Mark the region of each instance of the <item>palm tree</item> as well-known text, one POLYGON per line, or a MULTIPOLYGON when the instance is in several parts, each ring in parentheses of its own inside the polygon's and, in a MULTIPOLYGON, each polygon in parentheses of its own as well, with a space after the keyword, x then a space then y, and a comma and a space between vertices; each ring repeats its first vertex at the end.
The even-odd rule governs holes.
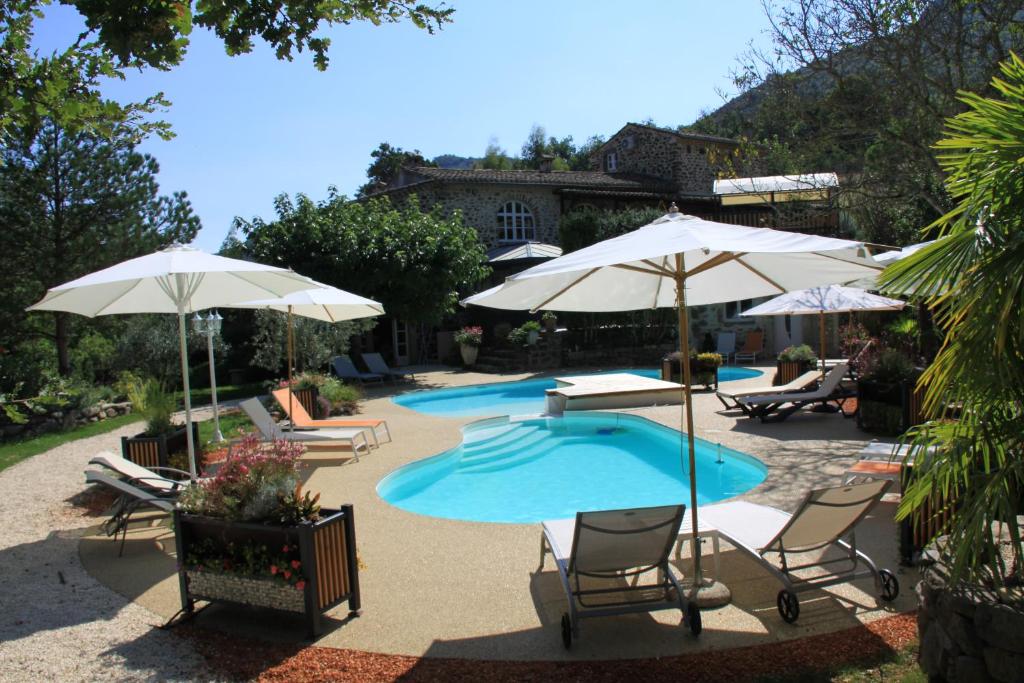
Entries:
POLYGON ((899 517, 922 514, 928 500, 957 501, 945 548, 953 580, 979 580, 998 585, 1021 570, 1020 528, 1017 522, 1024 498, 1024 228, 1024 61, 1012 54, 992 84, 998 95, 992 99, 961 92, 967 111, 947 121, 947 137, 937 144, 939 162, 947 174, 946 187, 958 205, 927 229, 938 229, 943 239, 886 269, 880 281, 882 290, 915 292, 932 310, 946 338, 934 362, 920 380, 926 386, 925 409, 931 421, 909 432, 915 475, 899 508, 899 517), (996 544, 993 527, 1010 535, 1012 551, 996 544))

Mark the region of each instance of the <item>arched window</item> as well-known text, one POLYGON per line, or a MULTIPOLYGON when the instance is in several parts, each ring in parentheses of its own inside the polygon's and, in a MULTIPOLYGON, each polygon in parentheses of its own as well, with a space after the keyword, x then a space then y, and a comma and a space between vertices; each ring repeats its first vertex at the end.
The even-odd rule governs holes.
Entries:
POLYGON ((510 201, 503 205, 496 215, 496 222, 498 230, 498 240, 505 242, 523 242, 535 240, 535 227, 533 215, 527 207, 518 201, 510 201))

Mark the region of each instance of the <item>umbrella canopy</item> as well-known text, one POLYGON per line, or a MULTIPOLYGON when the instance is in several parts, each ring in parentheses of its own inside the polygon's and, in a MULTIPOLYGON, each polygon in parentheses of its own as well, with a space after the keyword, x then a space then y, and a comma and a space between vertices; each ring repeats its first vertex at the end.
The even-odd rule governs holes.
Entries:
MULTIPOLYGON (((333 323, 385 314, 383 305, 373 300, 311 280, 317 288, 300 290, 278 298, 257 300, 234 304, 230 307, 239 308, 266 309, 288 313, 287 344, 287 370, 289 389, 292 383, 292 370, 294 363, 294 340, 292 316, 297 315, 321 321, 333 323)), ((289 390, 289 404, 293 399, 293 393, 289 390)), ((288 405, 289 415, 293 414, 292 405, 288 405)))
POLYGON ((906 305, 903 301, 873 294, 859 288, 831 285, 824 287, 818 287, 795 291, 781 295, 741 313, 744 316, 804 315, 819 314, 820 352, 823 372, 825 365, 825 333, 824 314, 864 311, 891 311, 900 310, 906 305))
MULTIPOLYGON (((690 476, 692 528, 698 530, 696 474, 690 382, 689 351, 687 305, 701 305, 778 294, 795 289, 847 281, 879 271, 883 267, 872 261, 861 243, 773 230, 720 224, 681 214, 673 206, 668 214, 632 232, 592 245, 529 269, 507 279, 504 284, 466 299, 463 303, 503 309, 602 312, 672 307, 677 308, 684 396, 683 406, 690 476)), ((694 583, 701 582, 699 542, 694 544, 694 583)))
POLYGON ((209 254, 188 246, 174 245, 152 254, 132 259, 50 289, 41 301, 29 307, 29 311, 63 311, 89 316, 135 313, 177 313, 179 320, 179 341, 182 369, 190 474, 196 477, 195 446, 192 438, 190 393, 186 347, 185 315, 194 311, 262 297, 279 296, 310 287, 312 281, 289 270, 209 254))

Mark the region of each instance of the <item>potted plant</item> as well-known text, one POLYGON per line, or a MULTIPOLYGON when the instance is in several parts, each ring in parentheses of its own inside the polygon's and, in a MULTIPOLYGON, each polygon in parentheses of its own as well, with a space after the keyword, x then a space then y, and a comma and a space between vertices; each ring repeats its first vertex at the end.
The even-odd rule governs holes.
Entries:
MULTIPOLYGON (((724 362, 721 354, 710 352, 695 354, 691 353, 690 362, 691 386, 700 384, 707 388, 713 387, 717 389, 718 385, 718 369, 724 362)), ((680 372, 680 363, 681 353, 677 351, 666 355, 662 361, 662 380, 682 383, 682 378, 680 372)))
POLYGON ((471 366, 475 364, 482 341, 483 328, 479 326, 466 326, 454 334, 454 341, 459 345, 462 358, 464 365, 471 366))
POLYGON ((772 384, 776 385, 785 384, 795 379, 805 372, 814 369, 817 362, 817 356, 810 346, 805 344, 796 346, 789 346, 779 353, 777 360, 777 370, 772 384))
MULTIPOLYGON (((293 377, 291 390, 293 394, 308 414, 317 418, 326 417, 326 415, 320 415, 318 399, 321 387, 328 378, 325 374, 310 372, 304 372, 293 377)), ((281 386, 286 386, 288 381, 284 381, 281 386)))
MULTIPOLYGON (((133 412, 143 417, 146 423, 146 431, 131 437, 122 437, 121 441, 123 457, 144 467, 150 468, 171 466, 170 457, 175 453, 187 450, 187 442, 186 431, 183 425, 177 425, 172 422, 172 416, 177 406, 174 394, 166 389, 162 383, 155 379, 138 379, 127 385, 127 394, 132 406, 133 412)), ((198 423, 192 422, 193 442, 198 445, 198 423)))
POLYGON ((557 325, 557 315, 552 311, 546 311, 542 314, 541 319, 544 324, 546 331, 552 333, 556 331, 557 325))
POLYGON ((352 505, 343 505, 336 509, 320 509, 318 496, 301 490, 299 459, 305 449, 300 444, 284 441, 261 443, 254 435, 244 438, 214 476, 187 487, 180 496, 174 519, 181 603, 184 613, 192 613, 196 599, 241 604, 305 614, 310 637, 320 633, 321 614, 345 601, 354 613, 361 607, 352 505))
POLYGON ((864 367, 858 383, 858 401, 857 422, 859 427, 869 432, 887 435, 899 435, 912 426, 923 422, 921 415, 921 397, 918 393, 916 386, 920 372, 906 355, 895 349, 887 348, 870 357, 864 367))
POLYGON ((532 346, 536 344, 539 338, 541 329, 541 325, 538 321, 530 320, 521 325, 520 329, 526 333, 526 344, 532 346))

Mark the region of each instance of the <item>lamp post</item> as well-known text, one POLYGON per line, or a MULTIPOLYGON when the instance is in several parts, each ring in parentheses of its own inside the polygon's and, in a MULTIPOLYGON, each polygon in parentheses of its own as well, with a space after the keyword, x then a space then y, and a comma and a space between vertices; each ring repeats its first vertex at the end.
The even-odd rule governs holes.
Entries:
POLYGON ((216 379, 214 359, 213 340, 214 335, 220 333, 223 318, 215 311, 211 311, 205 319, 198 311, 194 316, 192 321, 194 330, 201 334, 205 334, 207 338, 211 392, 214 421, 214 441, 219 442, 224 440, 219 424, 216 379))

